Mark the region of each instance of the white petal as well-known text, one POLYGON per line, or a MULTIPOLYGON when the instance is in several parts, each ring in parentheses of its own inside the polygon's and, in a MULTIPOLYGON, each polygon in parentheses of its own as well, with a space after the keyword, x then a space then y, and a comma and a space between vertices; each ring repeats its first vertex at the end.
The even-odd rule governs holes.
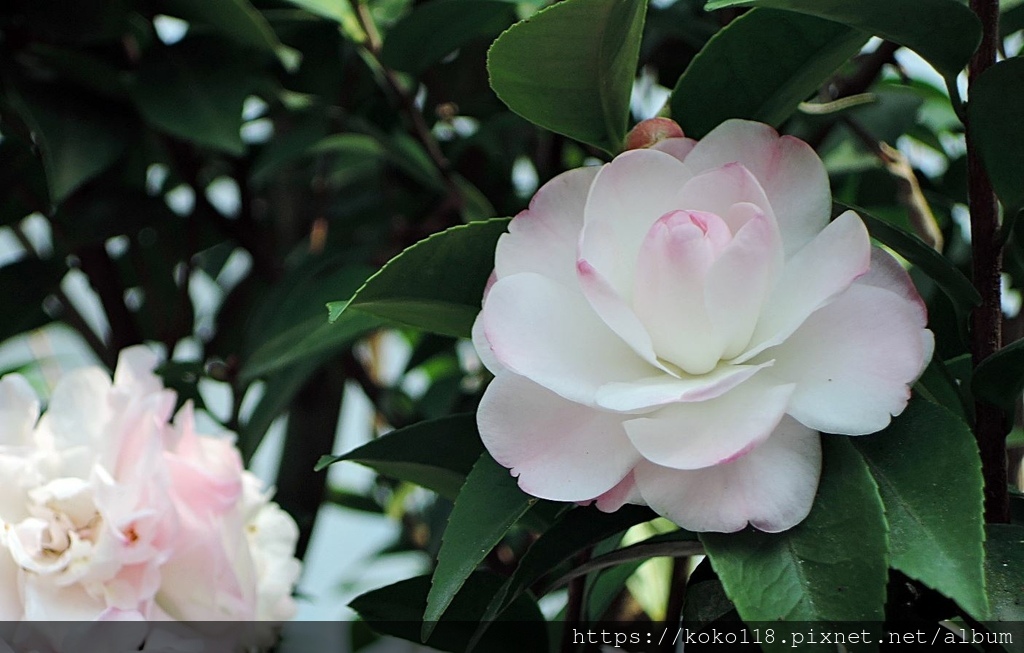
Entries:
POLYGON ((720 218, 713 214, 692 211, 673 211, 660 218, 650 229, 642 244, 637 260, 633 294, 636 313, 649 332, 656 352, 663 359, 675 364, 690 374, 705 374, 717 365, 724 347, 723 336, 712 328, 705 307, 705 281, 708 270, 731 239, 728 228, 720 218))
POLYGON ((730 163, 718 168, 698 174, 685 184, 679 192, 677 203, 684 210, 705 212, 717 215, 727 224, 732 234, 736 234, 753 214, 747 210, 736 211, 736 205, 753 204, 762 213, 774 220, 775 214, 765 194, 758 181, 751 172, 738 163, 730 163))
POLYGON ((782 344, 764 353, 776 359, 775 365, 764 372, 783 381, 797 384, 787 412, 807 426, 820 431, 852 435, 873 433, 887 426, 891 418, 903 411, 910 397, 910 386, 919 376, 928 362, 930 333, 920 327, 916 306, 893 293, 873 286, 854 284, 830 304, 811 315, 801 327, 782 344))
POLYGON ((483 313, 477 315, 472 327, 471 336, 475 351, 484 367, 493 374, 496 375, 504 369, 494 354, 491 346, 485 336, 482 317, 483 313))
POLYGON ((632 443, 645 458, 655 464, 676 469, 694 470, 726 463, 743 455, 766 440, 782 419, 794 385, 777 385, 759 374, 718 397, 704 401, 671 404, 647 416, 625 422, 624 426, 632 443))
POLYGON ((125 389, 132 393, 143 394, 158 392, 164 388, 160 379, 153 372, 158 362, 156 354, 143 345, 136 345, 125 349, 120 352, 114 375, 114 387, 125 389))
POLYGON ((0 379, 0 435, 0 445, 22 446, 31 444, 33 429, 39 417, 39 401, 35 392, 23 376, 16 374, 9 374, 0 379))
POLYGON ((675 470, 644 461, 633 471, 641 494, 651 508, 684 528, 695 531, 733 532, 741 530, 749 524, 763 531, 780 532, 793 527, 805 518, 810 511, 816 491, 821 467, 820 435, 790 418, 784 418, 770 437, 760 446, 734 462, 698 470, 675 470))
POLYGON ((625 152, 603 167, 592 185, 585 212, 585 222, 580 241, 579 257, 587 261, 606 278, 619 295, 629 301, 631 297, 635 262, 642 243, 652 225, 666 213, 681 208, 676 201, 678 190, 691 176, 685 165, 673 156, 652 148, 625 152))
POLYGON ((696 145, 697 141, 693 139, 683 137, 681 138, 669 138, 662 140, 655 144, 649 148, 664 152, 673 156, 683 162, 696 145))
POLYGON ((648 363, 667 373, 671 373, 657 358, 650 335, 645 327, 640 321, 633 309, 611 286, 603 276, 586 261, 581 259, 577 264, 579 283, 583 293, 594 310, 612 331, 613 331, 643 359, 648 363))
POLYGON ((66 449, 77 446, 83 446, 101 451, 111 447, 103 446, 110 438, 109 425, 114 416, 109 402, 111 382, 107 374, 97 368, 82 368, 71 372, 64 376, 55 388, 47 411, 40 421, 40 430, 52 437, 55 448, 66 449))
POLYGON ((778 220, 787 256, 799 250, 826 226, 831 208, 831 198, 828 178, 823 164, 812 148, 802 141, 790 136, 781 136, 768 125, 740 120, 727 120, 705 136, 685 159, 686 164, 697 173, 733 162, 739 162, 756 177, 764 191, 778 220))
POLYGON ((594 501, 595 506, 600 510, 607 513, 614 512, 626 504, 645 505, 643 499, 635 482, 632 470, 614 487, 598 497, 594 501))
POLYGON ((534 496, 559 501, 584 501, 593 499, 615 487, 630 470, 639 458, 622 429, 622 417, 568 401, 513 373, 503 373, 494 379, 485 392, 477 414, 478 426, 483 442, 496 461, 510 469, 524 491, 534 496))
POLYGON ((483 311, 484 332, 493 352, 503 366, 573 401, 590 405, 599 386, 612 381, 629 381, 653 375, 657 371, 641 359, 598 317, 582 295, 538 274, 524 273, 500 279, 492 288, 483 311))
POLYGON ((809 316, 850 286, 856 279, 868 271, 870 265, 871 247, 867 231, 856 212, 846 211, 826 227, 814 240, 788 260, 769 298, 751 339, 753 346, 736 360, 742 363, 768 347, 779 344, 792 334, 809 316))
POLYGON ((783 258, 780 238, 774 221, 751 204, 741 204, 734 207, 735 212, 748 211, 751 215, 709 270, 706 278, 705 291, 705 303, 713 330, 722 335, 726 346, 721 358, 728 360, 740 354, 749 344, 763 306, 782 266, 783 258))
POLYGON ((915 309, 919 325, 923 328, 927 325, 927 309, 908 272, 891 254, 878 247, 872 247, 870 267, 869 271, 857 279, 855 283, 861 285, 869 285, 885 289, 896 294, 902 298, 915 309))
POLYGON ((759 370, 772 364, 770 361, 757 365, 721 365, 707 374, 696 376, 687 375, 679 377, 660 375, 631 382, 614 382, 601 386, 596 395, 596 405, 606 409, 619 412, 639 411, 677 402, 700 402, 720 396, 747 380, 759 370))
POLYGON ((509 232, 500 237, 495 254, 495 273, 500 278, 523 272, 535 272, 570 287, 575 284, 575 267, 577 247, 584 220, 584 208, 591 185, 598 172, 599 167, 586 167, 569 171, 554 178, 539 189, 531 201, 528 209, 518 214, 509 224, 509 232))

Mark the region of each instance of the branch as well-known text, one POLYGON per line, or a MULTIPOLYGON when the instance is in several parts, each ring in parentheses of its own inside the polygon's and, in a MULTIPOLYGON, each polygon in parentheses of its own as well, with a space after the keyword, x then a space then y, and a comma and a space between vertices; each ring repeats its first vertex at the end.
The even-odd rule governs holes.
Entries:
POLYGON ((349 0, 355 14, 362 28, 367 35, 367 42, 362 46, 378 69, 384 81, 396 100, 399 108, 410 123, 412 133, 424 147, 433 164, 440 174, 448 196, 448 200, 457 210, 463 206, 464 199, 452 173, 450 162, 445 157, 424 118, 421 111, 416 107, 414 96, 405 90, 399 81, 394 71, 387 67, 381 60, 381 45, 379 33, 365 5, 359 0, 349 0))
MULTIPOLYGON (((973 255, 973 282, 983 300, 971 315, 971 350, 973 362, 976 366, 1001 348, 1001 248, 999 242, 999 215, 997 199, 974 143, 971 125, 967 125, 968 187, 973 255)), ((985 488, 985 518, 988 523, 1007 523, 1009 519, 1009 503, 1006 454, 1006 417, 1000 409, 979 400, 976 404, 975 435, 981 456, 985 488)), ((998 39, 999 0, 971 0, 970 5, 981 21, 983 28, 982 43, 969 64, 969 79, 971 83, 995 62, 998 39)))

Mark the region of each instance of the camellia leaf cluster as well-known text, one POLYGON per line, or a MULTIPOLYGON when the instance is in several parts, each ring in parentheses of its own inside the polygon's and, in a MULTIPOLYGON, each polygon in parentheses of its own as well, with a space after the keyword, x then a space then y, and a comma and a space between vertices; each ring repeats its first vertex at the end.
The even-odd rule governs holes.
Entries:
MULTIPOLYGON (((1024 205, 1021 40, 1024 4, 991 0, 524 0, 145 0, 17 1, 0 8, 0 325, 2 371, 22 374, 4 381, 5 457, 26 433, 77 433, 97 407, 54 392, 45 418, 29 428, 31 397, 47 397, 58 367, 99 365, 86 375, 107 380, 140 343, 166 359, 144 383, 178 393, 158 415, 189 414, 239 434, 232 472, 274 450, 275 501, 295 519, 295 558, 318 557, 305 579, 347 592, 295 597, 350 617, 354 652, 388 634, 448 651, 569 651, 573 632, 613 622, 630 631, 653 623, 708 633, 745 625, 764 650, 780 650, 814 632, 838 632, 855 623, 873 642, 912 627, 1019 652, 1024 528, 1020 483, 1024 249, 1017 218, 1024 205), (324 535, 330 512, 385 523, 398 535, 350 568, 342 553, 366 549, 359 526, 324 535), (366 592, 397 551, 417 562, 406 579, 366 592), (339 461, 374 471, 357 481, 325 471, 339 461)), ((7 590, 51 596, 49 558, 113 550, 71 519, 67 499, 40 480, 0 516, 17 534, 7 590), (73 547, 43 546, 43 521, 54 534, 79 533, 73 547)), ((227 589, 193 594, 210 562, 196 551, 155 605, 172 616, 202 617, 227 589)), ((64 585, 94 614, 107 610, 111 578, 90 567, 64 585)), ((76 474, 80 487, 104 487, 101 475, 76 474)))

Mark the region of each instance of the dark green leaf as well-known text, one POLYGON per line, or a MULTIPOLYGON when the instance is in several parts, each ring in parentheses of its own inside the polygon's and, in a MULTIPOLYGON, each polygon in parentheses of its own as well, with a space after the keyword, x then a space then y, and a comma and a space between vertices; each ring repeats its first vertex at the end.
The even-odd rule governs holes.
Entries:
POLYGON ((1001 201, 1012 213, 1024 208, 1024 114, 1017 109, 1024 103, 1024 58, 1016 57, 995 64, 972 82, 968 112, 972 135, 992 183, 1001 201))
POLYGON ((163 8, 168 14, 180 17, 192 23, 205 24, 212 26, 229 39, 238 45, 253 50, 274 54, 283 47, 267 21, 260 12, 253 7, 249 0, 219 0, 215 2, 204 0, 162 0, 163 8))
POLYGON ((933 403, 953 411, 959 419, 968 423, 973 421, 969 417, 969 399, 963 395, 957 381, 952 375, 944 362, 937 357, 933 357, 931 361, 914 387, 915 391, 933 403))
POLYGON ((305 382, 319 366, 321 361, 314 358, 280 369, 267 377, 262 396, 249 418, 240 428, 238 446, 247 465, 273 421, 289 407, 296 394, 305 382))
POLYGON ((438 419, 426 421, 392 431, 345 454, 337 456, 323 456, 317 465, 317 471, 337 461, 352 461, 372 468, 382 474, 423 486, 453 500, 457 497, 470 471, 480 458, 483 448, 476 426, 475 414, 458 414, 438 419))
POLYGON ((342 316, 354 313, 353 309, 438 334, 468 338, 473 322, 480 310, 484 287, 493 267, 494 250, 498 239, 506 229, 508 219, 496 219, 457 226, 431 236, 407 249, 390 261, 367 281, 348 302, 334 302, 328 305, 331 322, 342 316))
POLYGON ((520 561, 518 567, 499 592, 491 600, 481 621, 490 622, 512 601, 536 582, 582 551, 607 538, 624 531, 634 525, 657 517, 650 509, 635 506, 625 506, 614 513, 603 513, 592 507, 583 507, 569 510, 534 543, 520 561))
POLYGON ((432 2, 420 5, 388 30, 381 55, 384 64, 394 69, 419 74, 447 55, 467 43, 476 39, 499 34, 516 20, 514 5, 498 0, 478 0, 474 2, 432 2))
POLYGON ((0 300, 5 306, 18 308, 3 311, 0 321, 0 341, 42 326, 50 322, 51 318, 43 311, 43 300, 58 287, 62 278, 67 270, 63 261, 26 258, 0 268, 0 300))
MULTIPOLYGON (((703 534, 701 538, 714 568, 742 618, 747 621, 789 621, 829 623, 848 621, 874 622, 880 628, 883 615, 887 570, 887 533, 882 503, 867 466, 845 437, 823 436, 824 465, 818 493, 810 515, 791 530, 777 534, 768 534, 750 529, 734 534, 703 534)), ((777 640, 770 650, 789 650, 777 640)))
POLYGON ((860 50, 868 38, 867 34, 832 22, 808 16, 771 10, 753 10, 734 20, 714 36, 691 62, 675 86, 670 101, 672 116, 691 138, 700 138, 726 119, 739 118, 754 120, 777 126, 784 121, 846 61, 860 50))
POLYGON ((972 382, 972 389, 976 397, 1011 411, 1024 390, 1024 340, 1018 340, 993 354, 983 361, 975 370, 972 382))
MULTIPOLYGON (((430 582, 430 576, 419 576, 368 593, 356 598, 350 605, 375 631, 420 644, 421 620, 430 582)), ((501 585, 504 579, 486 572, 476 572, 468 578, 463 588, 439 623, 433 624, 432 633, 425 643, 432 648, 460 653, 465 651, 484 607, 491 596, 501 585)), ((536 603, 527 596, 521 596, 501 618, 501 623, 492 628, 476 650, 492 653, 507 653, 540 652, 548 650, 546 625, 536 603)))
POLYGON ((853 210, 861 217, 873 238, 891 248, 929 277, 942 289, 962 314, 966 315, 976 305, 980 303, 980 297, 973 285, 951 262, 922 241, 918 237, 868 213, 862 208, 836 202, 836 207, 842 211, 853 210))
POLYGON ((509 29, 497 39, 488 54, 488 67, 492 89, 511 109, 537 125, 613 153, 620 151, 627 128, 630 96, 638 59, 647 2, 639 0, 563 0, 509 29))
POLYGON ((54 205, 58 205, 83 184, 98 175, 112 165, 125 149, 123 118, 109 109, 93 104, 81 95, 70 95, 60 92, 25 86, 11 91, 10 97, 18 112, 36 135, 41 150, 50 200, 54 205))
POLYGON ((537 500, 522 492, 510 472, 492 459, 489 454, 483 453, 470 472, 456 499, 444 533, 423 616, 423 641, 427 641, 437 622, 444 614, 470 575, 491 549, 502 539, 509 529, 537 500))
POLYGON ((154 126, 175 136, 198 144, 237 155, 242 155, 246 149, 240 135, 243 103, 256 86, 256 79, 245 66, 243 58, 223 49, 220 45, 193 38, 187 38, 169 47, 155 46, 148 51, 140 65, 131 94, 144 118, 154 126))
POLYGON ((986 625, 1008 653, 1024 653, 1024 525, 990 524, 986 526, 986 548, 985 573, 991 613, 986 625))
POLYGON ((985 619, 988 611, 983 580, 983 484, 980 459, 973 435, 967 425, 946 409, 922 399, 914 399, 901 416, 881 433, 852 439, 854 445, 864 458, 879 489, 885 509, 889 530, 891 566, 950 597, 977 619, 985 619))
POLYGON ((322 311, 326 298, 352 292, 366 276, 366 268, 358 266, 336 268, 326 267, 308 272, 300 271, 293 280, 279 284, 274 295, 269 296, 263 307, 263 313, 256 321, 261 327, 258 345, 242 366, 240 377, 243 381, 250 381, 273 373, 295 363, 316 359, 322 362, 324 358, 340 351, 357 338, 382 325, 381 321, 373 316, 356 312, 349 312, 341 319, 329 324, 324 318, 322 311))
POLYGON ((974 13, 963 3, 952 0, 859 0, 852 2, 845 0, 714 0, 705 5, 708 10, 741 6, 787 10, 834 21, 895 42, 915 50, 947 78, 954 78, 964 68, 980 42, 981 36, 981 25, 974 13))
POLYGON ((643 561, 658 557, 683 557, 703 554, 704 549, 696 534, 685 530, 678 530, 672 532, 659 534, 628 546, 595 557, 576 567, 545 585, 542 591, 544 593, 565 585, 575 578, 594 572, 638 560, 643 561))

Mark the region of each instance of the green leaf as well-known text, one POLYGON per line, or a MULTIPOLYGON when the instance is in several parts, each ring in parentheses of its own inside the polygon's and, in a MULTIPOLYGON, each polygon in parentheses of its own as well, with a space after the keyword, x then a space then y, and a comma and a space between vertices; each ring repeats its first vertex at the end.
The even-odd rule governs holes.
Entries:
POLYGON ((355 310, 442 335, 469 337, 474 319, 480 310, 484 287, 493 268, 494 250, 498 239, 506 229, 508 219, 495 219, 456 226, 431 236, 400 253, 375 274, 346 302, 333 302, 328 305, 331 322, 355 310))
POLYGON ((980 297, 973 285, 950 261, 926 244, 915 235, 870 214, 861 207, 834 202, 838 211, 853 210, 859 215, 867 227, 871 237, 891 248, 933 280, 950 299, 961 313, 966 315, 972 308, 980 303, 980 297))
POLYGON ((40 260, 33 258, 25 258, 0 267, 0 301, 5 306, 18 308, 5 310, 0 317, 0 342, 30 330, 46 325, 52 319, 43 311, 43 301, 47 296, 58 288, 62 278, 67 271, 63 260, 40 260))
POLYGON ((242 155, 246 149, 240 135, 243 102, 255 88, 257 80, 243 64, 244 60, 217 44, 196 38, 187 38, 171 46, 152 46, 143 58, 130 93, 143 117, 155 127, 179 138, 235 155, 242 155))
POLYGON ((955 0, 850 0, 713 0, 704 7, 708 10, 743 6, 786 10, 833 21, 893 41, 916 51, 947 78, 954 78, 965 66, 981 40, 981 23, 966 5, 955 0))
POLYGON ((168 14, 182 18, 192 23, 206 24, 215 28, 222 34, 236 44, 251 50, 275 54, 283 47, 270 25, 260 12, 247 0, 219 0, 213 3, 206 0, 162 0, 163 8, 168 14))
POLYGON ((1018 340, 996 352, 980 363, 973 374, 972 387, 975 396, 1002 408, 1011 414, 1024 389, 1024 340, 1018 340))
POLYGON ((244 382, 267 376, 296 363, 318 359, 321 363, 324 358, 340 351, 360 336, 381 326, 382 322, 373 316, 353 311, 331 324, 325 320, 322 311, 327 297, 350 292, 366 277, 367 268, 360 266, 348 266, 335 269, 325 266, 326 270, 300 271, 295 277, 279 284, 274 295, 269 296, 255 322, 261 327, 257 346, 244 362, 239 378, 244 382))
POLYGON ((569 510, 534 542, 520 561, 515 571, 502 588, 494 595, 481 619, 482 624, 492 621, 498 614, 521 594, 546 575, 551 573, 574 556, 601 541, 625 530, 636 524, 653 519, 657 516, 650 509, 627 505, 614 513, 603 513, 592 507, 581 507, 569 510))
POLYGON ((393 69, 419 74, 450 53, 478 38, 498 35, 516 20, 515 5, 499 0, 477 0, 473 2, 432 2, 420 5, 388 30, 383 46, 381 57, 383 63, 393 69))
POLYGON ((492 459, 488 453, 482 453, 470 472, 456 499, 444 533, 423 616, 422 640, 426 642, 434 628, 470 575, 491 549, 502 539, 509 529, 537 500, 522 492, 510 472, 492 459))
POLYGON ((10 94, 12 104, 34 133, 41 150, 47 185, 51 203, 58 205, 83 184, 109 168, 121 155, 125 146, 123 117, 105 107, 90 102, 80 94, 70 95, 64 92, 26 86, 17 89, 12 84, 10 94))
MULTIPOLYGON (((709 559, 744 621, 776 621, 821 622, 821 626, 846 621, 873 622, 880 629, 886 593, 887 559, 887 535, 882 503, 867 466, 845 437, 823 436, 824 465, 816 499, 810 514, 802 523, 783 533, 769 534, 750 529, 734 534, 701 534, 709 559)), ((790 650, 778 640, 765 650, 790 650)), ((871 638, 878 641, 880 630, 871 638)))
POLYGON ((988 608, 983 580, 984 541, 981 463, 973 435, 967 425, 943 407, 915 397, 900 417, 896 418, 887 429, 874 435, 855 438, 851 441, 864 458, 879 489, 888 522, 891 566, 950 597, 977 619, 986 619, 988 608))
POLYGON ((621 149, 627 126, 630 96, 637 65, 647 3, 641 0, 564 0, 511 27, 496 40, 487 55, 491 85, 498 97, 516 113, 542 127, 594 146, 614 155, 621 149))
POLYGON ((670 102, 672 116, 690 138, 701 138, 724 120, 731 118, 749 119, 779 126, 845 62, 859 51, 869 38, 867 34, 832 22, 808 16, 771 10, 753 10, 739 17, 717 33, 694 58, 676 84, 670 102))
POLYGON ((422 422, 390 432, 342 455, 322 457, 316 467, 317 472, 338 461, 352 461, 369 467, 384 475, 420 485, 452 500, 456 498, 470 471, 480 458, 483 448, 477 429, 474 414, 457 414, 451 416, 422 422))
POLYGON ((988 524, 986 528, 986 576, 991 606, 991 620, 995 622, 1017 622, 1019 627, 1024 620, 1024 553, 1024 525, 988 524))
POLYGON ((973 141, 976 145, 997 195, 1011 214, 1024 208, 1024 115, 1018 109, 1024 101, 1024 58, 1016 57, 997 63, 972 81, 968 106, 968 116, 973 141))
MULTIPOLYGON (((424 575, 369 592, 353 600, 350 606, 376 631, 419 644, 423 609, 430 584, 430 577, 424 575)), ((425 643, 432 648, 460 653, 465 651, 484 607, 489 599, 500 587, 504 579, 488 572, 477 572, 472 574, 439 623, 433 624, 432 633, 425 643)), ((540 610, 531 598, 524 595, 517 600, 483 639, 477 649, 489 653, 522 653, 526 651, 548 651, 547 628, 540 610)))
POLYGON ((319 366, 321 361, 313 358, 283 368, 270 375, 266 380, 262 397, 249 418, 240 429, 238 445, 244 461, 247 465, 275 419, 287 410, 298 391, 319 366))

